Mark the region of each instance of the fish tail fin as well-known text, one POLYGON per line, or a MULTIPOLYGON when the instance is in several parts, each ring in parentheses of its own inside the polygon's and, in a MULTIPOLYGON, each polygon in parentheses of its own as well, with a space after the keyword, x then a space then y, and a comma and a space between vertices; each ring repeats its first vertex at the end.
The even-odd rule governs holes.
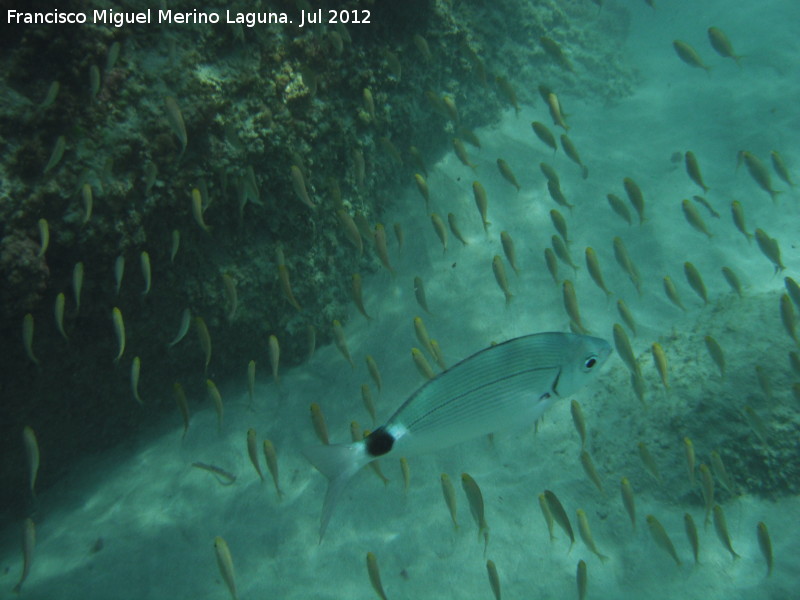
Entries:
POLYGON ((310 463, 328 479, 328 486, 323 505, 320 526, 320 544, 324 535, 337 502, 350 479, 364 466, 372 459, 366 452, 364 442, 355 442, 350 444, 326 445, 314 446, 305 448, 303 453, 310 463))

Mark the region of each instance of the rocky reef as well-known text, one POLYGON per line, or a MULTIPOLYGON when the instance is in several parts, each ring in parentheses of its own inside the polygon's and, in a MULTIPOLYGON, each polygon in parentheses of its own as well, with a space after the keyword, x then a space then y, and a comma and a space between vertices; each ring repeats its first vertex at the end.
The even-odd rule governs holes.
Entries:
MULTIPOLYGON (((36 431, 43 460, 37 489, 50 485, 79 457, 114 444, 157 421, 158 414, 175 412, 172 385, 180 381, 194 407, 206 402, 206 379, 242 382, 241 390, 222 388, 222 394, 244 391, 247 362, 255 359, 261 375, 269 371, 268 338, 274 334, 281 346, 281 369, 301 363, 309 354, 307 331, 313 327, 318 345, 329 340, 332 321, 348 315, 351 275, 381 268, 373 243, 374 229, 391 198, 474 128, 492 123, 512 101, 534 103, 539 83, 567 93, 615 97, 628 91, 632 77, 619 54, 627 20, 590 2, 419 2, 329 2, 337 10, 370 10, 370 24, 308 26, 207 24, 110 26, 93 24, 16 26, 3 41, 0 119, 0 254, 0 330, 6 351, 0 370, 4 394, 0 429, 2 504, 9 519, 30 510, 22 432, 25 425, 36 431), (208 367, 195 330, 170 348, 185 309, 208 326, 213 350, 208 367), (552 58, 536 40, 545 35, 557 41, 569 56, 569 69, 552 58), (115 306, 124 318, 125 344, 122 353, 111 316, 115 306), (140 360, 139 405, 131 394, 131 360, 140 360), (23 341, 23 319, 29 314, 33 330, 29 349, 23 341), (59 294, 64 294, 63 320, 53 315, 59 294), (361 238, 365 250, 360 254, 353 236, 361 238)), ((296 15, 306 3, 277 2, 268 9, 296 15)), ((70 0, 59 11, 90 11, 82 1, 70 0)), ((114 2, 114 11, 142 10, 135 2, 114 2)), ((243 2, 203 10, 248 10, 243 2)), ((194 10, 192 3, 174 1, 171 10, 194 10)))

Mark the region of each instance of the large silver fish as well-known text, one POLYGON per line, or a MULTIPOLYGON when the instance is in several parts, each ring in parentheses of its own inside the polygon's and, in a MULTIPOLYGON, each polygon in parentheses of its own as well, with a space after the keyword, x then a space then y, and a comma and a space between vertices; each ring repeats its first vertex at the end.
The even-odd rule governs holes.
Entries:
POLYGON ((361 441, 349 444, 308 447, 304 452, 306 457, 329 481, 321 517, 320 540, 324 534, 338 498, 353 475, 371 461, 389 454, 406 457, 443 448, 515 425, 532 424, 559 399, 570 396, 592 380, 613 351, 607 341, 598 338, 568 333, 546 332, 515 338, 482 350, 458 363, 425 384, 409 397, 387 422, 361 441))

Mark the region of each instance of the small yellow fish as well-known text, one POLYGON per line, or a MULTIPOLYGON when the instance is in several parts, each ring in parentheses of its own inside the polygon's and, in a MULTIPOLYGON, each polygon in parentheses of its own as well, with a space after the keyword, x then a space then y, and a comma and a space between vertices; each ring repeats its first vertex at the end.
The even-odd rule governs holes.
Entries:
POLYGON ((503 263, 501 258, 499 255, 495 255, 492 262, 492 266, 495 278, 498 285, 503 292, 504 293, 506 305, 509 304, 513 296, 510 291, 508 281, 503 263))
POLYGON ((484 503, 482 494, 478 485, 472 477, 466 473, 462 473, 461 477, 462 487, 468 499, 471 513, 475 522, 478 527, 478 539, 484 538, 484 554, 488 545, 489 537, 489 528, 486 522, 484 512, 484 503))
POLYGON ((229 590, 233 600, 238 600, 237 590, 232 556, 227 543, 222 537, 216 536, 214 542, 215 553, 219 570, 229 590))
POLYGON ((584 560, 580 559, 577 565, 576 576, 578 595, 578 600, 583 600, 585 599, 588 587, 588 579, 587 566, 584 560))
POLYGON ((54 308, 54 315, 57 329, 64 339, 68 341, 68 337, 65 331, 64 326, 65 298, 64 293, 59 293, 56 297, 54 308))
POLYGON ((448 214, 448 223, 451 231, 456 238, 464 245, 468 245, 467 241, 462 234, 458 225, 456 215, 452 212, 448 214))
POLYGON ((636 359, 629 339, 623 327, 619 324, 615 323, 613 326, 613 336, 616 350, 625 364, 632 373, 636 374, 640 374, 640 368, 636 359))
MULTIPOLYGON (((381 599, 382 600, 388 600, 382 585, 378 563, 375 554, 369 551, 366 556, 367 567, 369 578, 373 588, 381 599)), ((424 42, 424 39, 417 35, 415 38, 418 38, 424 42)))
POLYGON ((426 208, 426 212, 430 212, 430 194, 428 186, 425 177, 418 173, 414 175, 417 188, 425 201, 426 208))
POLYGON ((278 272, 281 288, 284 296, 288 301, 296 310, 300 311, 303 309, 294 295, 287 266, 283 264, 278 264, 278 272))
POLYGON ((715 530, 719 539, 731 555, 733 559, 740 558, 733 548, 730 538, 724 513, 720 505, 715 504, 713 508, 713 518, 715 530))
POLYGON ((566 134, 561 134, 560 139, 562 147, 566 155, 574 162, 581 167, 583 179, 587 179, 589 171, 587 166, 582 161, 577 150, 572 141, 568 138, 566 134))
POLYGON ((705 524, 707 525, 710 520, 711 511, 714 504, 714 480, 708 465, 702 464, 697 468, 700 474, 701 490, 705 507, 705 524))
POLYGON ((118 256, 115 261, 114 270, 116 287, 115 288, 115 294, 119 295, 124 274, 125 264, 125 260, 123 256, 118 256))
POLYGON ((557 173, 554 168, 550 165, 544 162, 540 162, 539 164, 541 172, 544 174, 549 183, 554 184, 556 188, 560 188, 560 181, 557 173))
POLYGON ((698 161, 696 157, 692 151, 687 151, 685 154, 685 166, 688 174, 692 181, 702 188, 704 193, 708 192, 710 188, 707 187, 703 180, 698 161))
POLYGON ((273 479, 273 482, 279 499, 283 497, 283 492, 280 487, 279 482, 279 472, 277 458, 277 454, 273 444, 270 440, 263 440, 263 450, 268 468, 273 479))
POLYGON ((498 158, 496 162, 499 170, 503 178, 516 188, 517 191, 520 191, 521 187, 516 178, 514 173, 506 161, 502 158, 498 158))
POLYGON ((19 580, 12 590, 13 594, 21 594, 22 586, 29 574, 31 569, 36 540, 35 524, 30 518, 26 518, 24 522, 23 535, 23 570, 19 580))
POLYGON ((578 518, 579 532, 584 543, 590 551, 594 554, 604 563, 608 560, 609 557, 600 553, 595 544, 585 511, 579 508, 576 512, 578 518))
POLYGON ((557 256, 563 263, 571 267, 577 273, 578 266, 574 262, 571 256, 570 252, 566 243, 560 235, 555 234, 551 236, 551 245, 557 256))
POLYGON ((552 119, 553 119, 554 124, 560 127, 568 132, 569 128, 564 119, 564 114, 559 99, 555 93, 551 92, 547 96, 546 102, 552 119))
POLYGON ((430 338, 424 323, 421 317, 418 316, 413 318, 413 324, 416 336, 420 344, 428 353, 431 357, 435 359, 435 354, 431 346, 430 338))
POLYGON ((605 494, 602 484, 602 482, 597 472, 593 462, 591 456, 587 451, 583 450, 580 454, 581 463, 586 474, 592 482, 602 494, 605 494))
POLYGON ((25 354, 31 362, 37 366, 41 364, 36 356, 33 352, 33 315, 29 313, 22 318, 22 345, 25 350, 25 354))
POLYGON ((577 327, 579 331, 585 331, 585 328, 582 323, 576 294, 574 286, 570 280, 564 280, 562 283, 562 298, 566 312, 570 319, 577 327))
POLYGON ((708 304, 708 298, 706 289, 702 278, 699 272, 691 262, 684 262, 684 273, 688 282, 692 288, 704 302, 704 304, 708 304))
POLYGON ((556 230, 566 243, 569 244, 570 242, 568 235, 568 230, 566 221, 563 215, 556 209, 551 209, 549 213, 553 224, 556 230))
POLYGON ((275 335, 270 335, 268 339, 268 349, 271 368, 274 382, 279 384, 280 347, 278 339, 275 335))
POLYGON ((143 250, 140 255, 140 264, 143 277, 145 283, 145 287, 142 293, 143 295, 147 295, 151 288, 152 278, 151 271, 151 267, 149 253, 143 250))
POLYGON ((541 36, 539 40, 546 54, 547 54, 552 58, 563 68, 569 71, 573 71, 574 69, 559 44, 552 39, 546 36, 541 36))
POLYGON ((365 359, 370 375, 375 383, 378 390, 380 392, 382 388, 382 380, 380 372, 377 364, 375 360, 371 355, 367 355, 365 359))
POLYGON ((440 477, 441 484, 443 495, 455 529, 459 529, 459 525, 457 521, 457 502, 455 490, 451 480, 447 473, 442 473, 440 477))
POLYGON ((621 480, 620 486, 622 501, 631 521, 633 529, 636 530, 636 519, 635 502, 632 488, 629 481, 625 476, 621 480))
POLYGON ((93 193, 91 185, 88 183, 84 183, 81 188, 82 201, 83 207, 83 215, 81 225, 86 225, 92 216, 93 206, 93 193))
POLYGON ((507 79, 507 78, 498 75, 495 78, 496 83, 509 103, 514 107, 516 115, 520 113, 520 108, 515 91, 507 79))
POLYGON ((40 237, 40 247, 37 253, 37 257, 42 258, 47 250, 49 245, 50 239, 50 234, 48 221, 41 217, 38 221, 38 225, 40 237))
POLYGON ((368 122, 375 122, 376 118, 375 106, 373 96, 369 88, 364 88, 362 92, 362 97, 364 108, 368 117, 368 122))
POLYGON ((298 165, 292 165, 290 175, 294 191, 297 197, 303 204, 314 210, 315 206, 310 197, 307 190, 304 176, 298 165))
POLYGON ((571 210, 575 206, 569 203, 560 187, 559 181, 548 178, 547 188, 552 199, 558 204, 571 210))
POLYGON ((623 181, 624 187, 630 201, 636 211, 639 218, 639 224, 641 225, 644 221, 645 203, 642 191, 636 182, 627 176, 623 181))
POLYGON ((180 245, 180 230, 174 229, 171 234, 171 241, 170 262, 174 262, 176 256, 178 252, 180 245))
POLYGON ((769 194, 774 202, 776 199, 777 195, 781 193, 772 189, 771 178, 768 170, 758 157, 747 151, 743 151, 740 155, 746 166, 751 176, 761 188, 769 194))
POLYGON ((544 493, 540 493, 538 496, 539 505, 544 519, 548 528, 549 538, 551 542, 556 539, 553 533, 554 518, 550 510, 550 508, 544 493))
POLYGON ((192 207, 192 213, 195 221, 206 233, 210 233, 211 229, 204 221, 204 210, 202 194, 198 188, 193 188, 191 193, 192 207))
POLYGON ((363 300, 362 281, 360 274, 356 273, 351 276, 351 291, 354 303, 361 314, 368 320, 372 318, 366 311, 363 300))
POLYGON ((632 224, 632 219, 628 207, 619 197, 614 194, 607 194, 607 199, 613 211, 623 219, 630 225, 632 224))
POLYGON ((771 575, 773 568, 773 551, 768 529, 765 523, 759 522, 757 525, 757 535, 759 546, 767 564, 767 576, 771 575))
POLYGON ((44 175, 45 174, 58 165, 62 158, 66 147, 66 141, 65 136, 62 135, 57 138, 49 159, 43 171, 44 175))
POLYGON ((573 399, 571 402, 571 414, 574 426, 579 435, 581 442, 581 450, 584 449, 586 437, 586 427, 584 418, 581 407, 577 400, 573 399))
POLYGON ((725 279, 733 291, 737 293, 741 298, 742 294, 742 286, 737 276, 733 270, 726 266, 723 266, 721 271, 725 279))
POLYGON ((775 171, 783 181, 792 187, 795 185, 791 178, 788 170, 780 154, 773 149, 770 153, 772 164, 775 171))
POLYGON ((488 227, 491 223, 487 221, 488 199, 485 190, 479 181, 473 181, 473 189, 476 205, 480 214, 483 226, 485 232, 488 233, 488 227))
POLYGON ((706 66, 695 50, 687 43, 676 39, 673 43, 673 47, 681 60, 690 66, 703 69, 710 75, 710 67, 706 66))
POLYGON ((780 302, 780 310, 782 322, 787 333, 797 345, 798 341, 796 330, 796 324, 792 300, 788 294, 785 293, 781 295, 780 302))
POLYGON ((395 272, 391 265, 389 258, 387 240, 385 230, 381 223, 377 223, 375 226, 374 235, 374 240, 377 253, 382 264, 393 276, 395 272))
POLYGON ((118 362, 124 353, 126 337, 125 334, 125 328, 122 313, 118 307, 114 307, 112 310, 112 320, 118 344, 118 353, 113 362, 118 362))
POLYGON ((734 200, 731 205, 733 221, 738 230, 745 236, 748 242, 752 242, 753 234, 748 232, 746 228, 744 212, 742 206, 738 201, 734 200))
POLYGON ((358 251, 359 258, 363 252, 363 241, 358 229, 352 217, 344 210, 341 209, 337 211, 337 216, 345 236, 358 251))
POLYGON ((462 164, 469 167, 474 170, 476 169, 476 165, 471 162, 465 147, 464 146, 462 141, 458 138, 453 138, 452 141, 453 147, 456 155, 462 164))
POLYGON ((684 528, 692 550, 695 562, 695 564, 699 564, 699 537, 695 523, 692 517, 689 513, 684 513, 684 528))
POLYGON ((501 600, 501 589, 499 576, 495 564, 492 560, 488 560, 486 565, 490 586, 492 590, 496 600, 501 600))
POLYGON ((668 275, 663 278, 663 285, 665 293, 670 301, 684 311, 686 310, 682 303, 678 294, 677 289, 674 283, 668 275))
POLYGON ((611 296, 611 293, 606 286, 595 250, 588 246, 585 250, 585 258, 588 272, 597 286, 605 293, 607 298, 611 296))
POLYGON ((171 96, 164 97, 164 103, 168 124, 177 138, 181 146, 181 155, 187 147, 188 139, 185 124, 181 111, 176 99, 171 96))
POLYGON ((695 451, 692 440, 685 436, 683 439, 685 457, 687 466, 687 470, 690 486, 694 489, 695 483, 695 451))
POLYGON ((613 238, 613 248, 616 261, 627 275, 639 294, 641 295, 641 279, 638 269, 632 260, 625 246, 623 240, 617 236, 613 238))
POLYGON ((341 324, 338 320, 334 319, 332 323, 332 327, 335 344, 337 348, 351 366, 351 368, 355 368, 355 365, 351 357, 347 344, 343 328, 341 324))
POLYGON ((320 406, 317 402, 310 404, 310 410, 312 422, 316 435, 324 445, 330 445, 327 426, 320 406))
POLYGON ((710 454, 710 460, 713 473, 716 477, 717 481, 731 494, 735 494, 735 484, 728 473, 720 454, 716 451, 712 451, 710 454))
POLYGON ((662 383, 667 391, 669 389, 668 378, 668 369, 666 356, 662 346, 657 341, 651 345, 651 351, 653 356, 654 364, 662 382, 662 383))
POLYGON ((224 408, 221 394, 215 383, 211 379, 207 379, 206 384, 208 395, 213 404, 217 414, 218 424, 218 430, 221 434, 223 424, 224 414, 224 408))
POLYGON ((420 374, 427 380, 435 378, 435 373, 422 352, 417 348, 415 347, 411 349, 412 359, 420 374))
POLYGON ((544 251, 546 265, 551 276, 555 284, 558 285, 560 283, 558 275, 558 261, 556 256, 551 247, 547 247, 544 251))
POLYGON ((637 445, 639 456, 647 472, 654 477, 659 484, 662 484, 662 479, 657 465, 649 450, 644 442, 639 442, 637 445))
POLYGON ((398 250, 402 250, 404 242, 404 235, 402 225, 398 222, 393 223, 393 229, 398 246, 398 250))
POLYGON ((660 523, 653 515, 647 515, 646 518, 651 535, 658 546, 667 552, 675 561, 679 567, 681 563, 680 558, 679 558, 672 542, 663 526, 660 523))
POLYGON ((447 249, 447 229, 445 226, 443 221, 439 215, 435 213, 431 213, 431 222, 435 232, 437 236, 440 240, 442 244, 443 248, 443 253, 446 253, 447 249))
POLYGON ((364 405, 371 417, 373 425, 376 420, 376 411, 371 391, 369 384, 365 383, 361 385, 361 391, 362 401, 364 405))
POLYGON ((198 316, 194 319, 195 329, 197 333, 201 348, 204 354, 204 372, 206 372, 210 363, 212 349, 210 333, 203 318, 198 316))
POLYGON ((734 53, 732 45, 726 34, 720 29, 716 27, 709 27, 707 31, 709 39, 711 45, 718 54, 724 58, 732 58, 741 69, 740 59, 743 57, 734 53))
POLYGON ((401 470, 404 483, 404 492, 408 492, 410 485, 410 470, 408 461, 405 457, 401 457, 399 463, 400 461, 401 470))
POLYGON ((515 248, 513 240, 508 232, 502 230, 501 235, 501 243, 506 257, 515 274, 519 275, 519 269, 517 265, 515 248))
POLYGON ((721 377, 724 378, 726 364, 723 350, 717 341, 711 335, 706 335, 704 338, 705 344, 710 356, 717 366, 721 377))
POLYGON ((776 273, 783 271, 785 267, 782 263, 780 248, 776 239, 772 238, 761 229, 757 228, 755 231, 755 237, 760 250, 773 263, 776 273))
POLYGON ((568 536, 571 542, 570 550, 575 540, 573 531, 567 514, 555 493, 549 490, 545 490, 544 495, 551 513, 555 521, 568 536))
POLYGON ((226 300, 228 307, 226 317, 228 321, 232 321, 234 319, 238 305, 237 281, 228 273, 223 273, 222 276, 226 300))
POLYGON ((631 331, 635 337, 637 335, 636 324, 632 314, 629 308, 622 298, 617 300, 617 306, 618 312, 623 321, 628 327, 631 331))
POLYGON ((713 237, 705 223, 696 208, 694 204, 687 199, 682 199, 682 211, 687 222, 696 230, 706 235, 709 239, 713 237))
POLYGON ((132 361, 131 366, 131 387, 132 393, 136 401, 143 406, 143 402, 139 394, 138 387, 140 377, 141 363, 139 356, 135 356, 132 361))
POLYGON ((82 289, 84 278, 84 266, 82 262, 79 262, 74 265, 72 277, 72 283, 73 295, 76 306, 75 312, 76 314, 80 311, 82 289))
POLYGON ((556 138, 546 125, 537 121, 531 123, 532 129, 538 138, 555 152, 557 151, 558 146, 556 142, 556 138))
POLYGON ((766 445, 768 442, 768 432, 762 420, 752 407, 747 405, 741 410, 745 418, 762 444, 766 445))
POLYGON ((261 481, 264 482, 264 477, 260 465, 257 436, 256 431, 251 427, 247 432, 247 449, 249 458, 261 481))
POLYGON ((35 486, 40 465, 40 453, 37 438, 33 429, 26 425, 23 429, 23 439, 28 467, 28 481, 31 494, 35 496, 35 486))

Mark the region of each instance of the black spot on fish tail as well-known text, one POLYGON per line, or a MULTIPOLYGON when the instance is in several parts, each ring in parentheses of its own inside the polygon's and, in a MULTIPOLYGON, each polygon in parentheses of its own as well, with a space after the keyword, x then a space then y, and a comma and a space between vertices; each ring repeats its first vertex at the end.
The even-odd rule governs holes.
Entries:
POLYGON ((380 427, 369 434, 365 440, 366 449, 368 454, 373 457, 376 457, 384 455, 391 451, 395 440, 391 434, 383 427, 380 427))

